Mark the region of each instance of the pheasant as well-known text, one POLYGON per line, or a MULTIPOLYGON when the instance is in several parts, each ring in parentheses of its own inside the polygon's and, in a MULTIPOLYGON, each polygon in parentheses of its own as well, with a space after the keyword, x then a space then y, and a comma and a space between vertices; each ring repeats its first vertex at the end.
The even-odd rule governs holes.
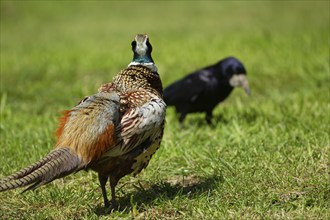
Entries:
POLYGON ((70 110, 65 111, 61 118, 56 132, 57 140, 55 147, 47 156, 30 166, 0 180, 0 192, 20 187, 29 186, 26 190, 31 190, 57 179, 82 170, 92 170, 97 172, 105 207, 110 207, 110 203, 107 197, 106 184, 109 178, 111 191, 111 206, 114 210, 117 206, 116 201, 115 188, 119 180, 124 176, 130 174, 136 175, 147 166, 152 156, 160 146, 164 129, 166 109, 166 105, 162 98, 163 94, 162 83, 155 64, 151 56, 152 48, 147 35, 137 34, 131 45, 134 53, 133 60, 126 68, 122 70, 114 77, 112 82, 102 85, 96 94, 86 97, 70 110))
POLYGON ((196 71, 177 81, 165 88, 164 93, 164 100, 168 106, 175 106, 176 110, 180 114, 179 121, 182 128, 183 122, 188 113, 201 112, 206 112, 206 122, 211 125, 212 112, 218 103, 226 99, 232 91, 234 87, 240 86, 244 88, 245 92, 250 96, 250 89, 246 75, 246 71, 242 63, 237 59, 233 57, 229 57, 219 61, 215 64, 196 71))

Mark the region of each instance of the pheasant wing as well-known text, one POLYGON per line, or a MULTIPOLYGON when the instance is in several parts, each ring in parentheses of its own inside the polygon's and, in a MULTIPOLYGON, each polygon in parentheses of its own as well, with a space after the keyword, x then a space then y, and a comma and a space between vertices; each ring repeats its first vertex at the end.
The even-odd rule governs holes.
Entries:
POLYGON ((166 105, 164 101, 157 97, 151 98, 151 100, 140 107, 131 108, 124 114, 121 120, 120 125, 118 128, 121 140, 115 148, 112 148, 107 151, 104 156, 108 156, 113 157, 123 155, 131 151, 140 145, 148 139, 153 139, 162 131, 165 119, 166 105))
POLYGON ((105 93, 101 92, 91 96, 87 97, 71 110, 66 112, 62 119, 62 122, 57 131, 58 138, 57 147, 68 147, 81 158, 82 158, 86 165, 93 160, 99 159, 101 155, 110 148, 116 146, 116 128, 119 122, 120 115, 119 110, 119 96, 115 93, 105 93))
POLYGON ((59 178, 80 170, 86 167, 91 161, 99 158, 103 152, 109 148, 116 146, 115 142, 116 138, 115 129, 119 120, 119 97, 114 93, 98 93, 98 94, 88 97, 81 101, 77 106, 70 110, 65 112, 64 116, 62 117, 60 125, 57 131, 58 139, 56 148, 45 157, 36 163, 5 178, 0 181, 0 192, 24 186, 29 186, 27 190, 35 188, 59 178))

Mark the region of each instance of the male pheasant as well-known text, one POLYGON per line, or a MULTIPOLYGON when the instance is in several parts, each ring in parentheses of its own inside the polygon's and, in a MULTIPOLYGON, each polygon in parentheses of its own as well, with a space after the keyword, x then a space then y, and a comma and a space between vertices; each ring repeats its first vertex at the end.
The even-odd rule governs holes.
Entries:
POLYGON ((0 192, 20 187, 29 186, 26 190, 30 190, 80 170, 92 170, 97 172, 102 192, 105 208, 110 206, 107 196, 105 186, 108 179, 110 180, 111 196, 111 206, 116 209, 115 186, 122 177, 128 174, 136 175, 147 166, 152 156, 160 146, 163 134, 165 120, 166 106, 162 98, 163 92, 162 84, 154 62, 151 56, 152 48, 147 35, 137 34, 132 44, 132 49, 134 53, 133 61, 116 75, 111 83, 105 84, 99 88, 98 93, 85 98, 78 105, 64 113, 56 133, 58 138, 54 149, 47 156, 30 166, 18 172, 0 180, 0 192))

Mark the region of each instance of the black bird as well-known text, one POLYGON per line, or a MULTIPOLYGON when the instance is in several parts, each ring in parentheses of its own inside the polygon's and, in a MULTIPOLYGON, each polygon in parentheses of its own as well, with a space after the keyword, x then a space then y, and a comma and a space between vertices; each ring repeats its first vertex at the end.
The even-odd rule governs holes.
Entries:
POLYGON ((245 92, 250 96, 250 91, 245 69, 242 63, 237 59, 233 57, 229 57, 219 61, 215 64, 196 71, 175 82, 164 89, 164 100, 168 106, 175 106, 176 112, 180 114, 179 119, 180 124, 182 125, 185 118, 188 113, 201 112, 205 112, 206 116, 205 118, 208 124, 211 124, 212 114, 213 109, 215 108, 217 104, 227 98, 232 91, 234 87, 240 86, 244 88, 245 92))

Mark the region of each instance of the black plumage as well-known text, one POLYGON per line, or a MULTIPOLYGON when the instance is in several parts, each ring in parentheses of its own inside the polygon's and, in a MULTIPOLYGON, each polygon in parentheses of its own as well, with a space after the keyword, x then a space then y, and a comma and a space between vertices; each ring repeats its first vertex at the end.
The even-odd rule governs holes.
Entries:
POLYGON ((239 60, 233 57, 228 57, 214 64, 189 74, 181 79, 168 86, 164 91, 164 100, 168 106, 175 106, 176 112, 180 114, 179 119, 181 126, 188 113, 201 112, 206 112, 206 120, 209 125, 211 122, 212 112, 216 105, 226 99, 232 91, 234 87, 239 86, 243 87, 247 94, 249 95, 250 91, 246 75, 247 73, 245 68, 239 60))

